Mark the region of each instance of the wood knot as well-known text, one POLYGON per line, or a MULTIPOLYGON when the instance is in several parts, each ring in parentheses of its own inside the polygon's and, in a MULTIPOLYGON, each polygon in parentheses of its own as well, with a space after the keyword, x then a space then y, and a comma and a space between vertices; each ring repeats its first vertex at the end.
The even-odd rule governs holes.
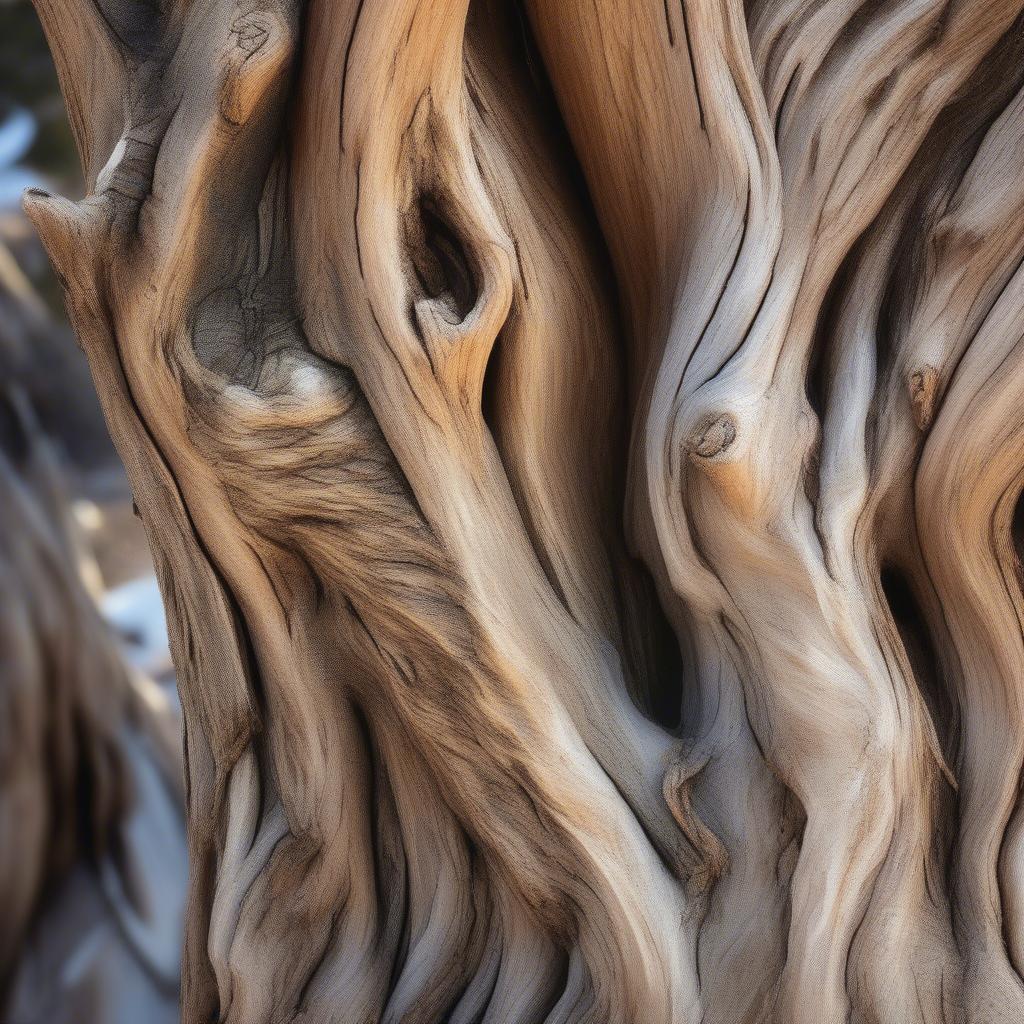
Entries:
POLYGON ((232 26, 232 34, 235 38, 237 46, 244 52, 250 56, 262 47, 269 37, 270 32, 268 25, 257 15, 237 19, 232 26))
POLYGON ((722 414, 705 425, 694 442, 691 449, 694 455, 707 459, 713 458, 728 449, 734 442, 737 435, 736 425, 732 417, 727 414, 722 414))
POLYGON ((291 29, 274 11, 260 11, 241 16, 231 25, 231 45, 225 58, 226 72, 221 100, 221 112, 226 121, 236 126, 244 124, 252 115, 259 103, 281 77, 292 55, 293 46, 291 29))
POLYGON ((924 431, 930 426, 934 415, 936 398, 939 381, 937 369, 929 365, 909 372, 906 380, 914 421, 919 430, 924 431))

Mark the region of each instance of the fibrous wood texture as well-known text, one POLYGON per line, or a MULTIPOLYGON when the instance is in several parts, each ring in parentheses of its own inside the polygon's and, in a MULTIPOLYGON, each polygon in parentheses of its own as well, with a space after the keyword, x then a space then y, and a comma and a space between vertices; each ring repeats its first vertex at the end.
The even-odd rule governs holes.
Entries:
POLYGON ((1021 4, 1004 0, 524 0, 333 0, 136 4, 104 0, 36 0, 55 54, 89 189, 80 204, 33 192, 25 202, 52 257, 151 538, 170 619, 186 722, 192 880, 183 983, 184 1020, 601 1024, 1018 1022, 1024 1014, 1024 823, 1018 805, 1024 746, 1024 648, 1013 520, 1024 471, 1024 91, 1021 4))

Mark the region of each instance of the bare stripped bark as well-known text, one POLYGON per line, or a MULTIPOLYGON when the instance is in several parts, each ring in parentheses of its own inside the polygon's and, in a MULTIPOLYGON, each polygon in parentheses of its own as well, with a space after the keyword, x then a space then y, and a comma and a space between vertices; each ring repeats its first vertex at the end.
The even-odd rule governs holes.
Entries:
POLYGON ((80 204, 35 192, 25 202, 59 273, 159 565, 185 710, 193 875, 182 988, 185 1021, 720 1022, 1013 1022, 1024 1016, 1024 818, 1019 811, 1024 744, 1024 612, 1013 527, 1024 471, 1024 32, 1017 0, 669 0, 526 0, 169 2, 158 11, 105 0, 36 0, 58 65, 90 193, 80 204))

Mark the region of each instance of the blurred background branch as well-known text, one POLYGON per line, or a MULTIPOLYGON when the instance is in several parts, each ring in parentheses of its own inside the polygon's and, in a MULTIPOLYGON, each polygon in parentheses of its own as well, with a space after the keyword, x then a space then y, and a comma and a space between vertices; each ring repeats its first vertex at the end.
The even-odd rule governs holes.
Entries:
POLYGON ((130 491, 105 427, 87 367, 66 322, 58 284, 19 203, 24 188, 38 186, 80 195, 81 177, 52 62, 35 12, 27 0, 0 0, 0 521, 0 894, 6 907, 0 926, 0 1020, 5 1024, 129 1024, 167 1024, 177 1019, 181 918, 186 872, 178 711, 161 605, 144 532, 134 514, 130 491))

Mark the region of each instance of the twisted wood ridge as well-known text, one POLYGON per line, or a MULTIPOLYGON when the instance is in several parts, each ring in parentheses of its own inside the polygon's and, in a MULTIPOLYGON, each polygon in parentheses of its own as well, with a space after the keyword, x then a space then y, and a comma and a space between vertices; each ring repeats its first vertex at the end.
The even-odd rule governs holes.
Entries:
POLYGON ((1024 749, 1024 609, 1012 526, 1024 473, 1024 36, 1018 0, 440 0, 168 0, 159 8, 121 0, 36 0, 56 58, 89 190, 79 204, 34 191, 25 202, 57 269, 155 551, 185 710, 192 877, 182 990, 185 1022, 780 1024, 1019 1024, 1024 1014, 1024 821, 1018 801, 1024 749))

